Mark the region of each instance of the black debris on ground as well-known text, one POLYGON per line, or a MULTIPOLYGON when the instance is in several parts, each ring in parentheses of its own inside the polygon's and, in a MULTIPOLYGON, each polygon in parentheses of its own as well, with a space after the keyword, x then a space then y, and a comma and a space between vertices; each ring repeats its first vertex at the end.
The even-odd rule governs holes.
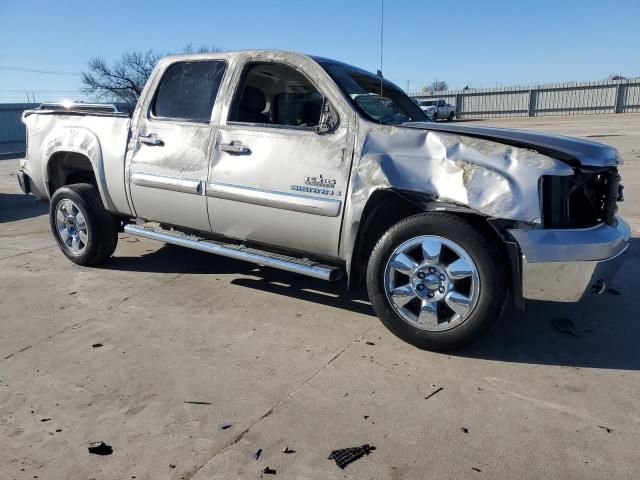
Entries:
POLYGON ((476 467, 472 467, 472 471, 473 470, 477 472, 481 472, 481 469, 476 467))
POLYGON ((372 346, 376 344, 375 343, 370 341, 368 341, 367 340, 366 345, 372 346))
POLYGON ((169 466, 171 469, 175 469, 176 467, 176 465, 174 464, 169 464, 169 466))
POLYGON ((425 399, 426 400, 432 397, 438 393, 443 390, 443 387, 438 387, 438 388, 426 396, 425 399))
POLYGON ((607 292, 612 294, 615 295, 622 295, 622 293, 618 290, 614 288, 610 287, 608 287, 607 290, 607 292))
POLYGON ((232 427, 232 424, 225 424, 221 426, 221 429, 224 430, 228 429, 232 427))
POLYGON ((92 344, 92 347, 95 348, 99 348, 103 346, 103 344, 101 343, 96 343, 92 344))
POLYGON ((292 449, 291 450, 288 446, 284 446, 286 447, 282 450, 282 453, 287 454, 297 453, 296 452, 296 451, 292 449))
POLYGON ((365 420, 369 418, 370 416, 368 415, 364 415, 363 417, 365 420))
POLYGON ((184 401, 185 404, 203 405, 211 405, 211 402, 201 401, 184 401))
POLYGON ((554 329, 559 332, 568 334, 577 337, 579 336, 574 322, 568 318, 564 317, 562 318, 558 318, 551 320, 551 324, 554 329))
POLYGON ((51 420, 51 418, 43 418, 42 417, 41 422, 47 422, 51 420))
POLYGON ((271 468, 268 466, 262 470, 263 475, 264 474, 271 475, 276 475, 276 470, 271 468))
POLYGON ((55 432, 58 433, 62 432, 62 429, 56 429, 55 432))
POLYGON ((263 449, 259 448, 255 451, 254 455, 254 459, 257 460, 258 460, 262 452, 262 450, 263 449))
POLYGON ((364 445, 357 447, 346 448, 332 451, 328 458, 328 459, 333 460, 339 468, 344 469, 348 465, 366 455, 369 455, 370 452, 376 449, 376 447, 365 443, 364 445))
POLYGON ((108 445, 102 441, 96 442, 90 442, 88 449, 89 453, 97 455, 111 455, 113 452, 112 446, 108 445))
POLYGON ((610 428, 605 426, 598 425, 598 428, 600 428, 607 431, 607 433, 612 433, 613 431, 614 430, 610 428))
POLYGON ((466 427, 462 426, 461 429, 462 432, 466 434, 469 433, 469 429, 466 427))

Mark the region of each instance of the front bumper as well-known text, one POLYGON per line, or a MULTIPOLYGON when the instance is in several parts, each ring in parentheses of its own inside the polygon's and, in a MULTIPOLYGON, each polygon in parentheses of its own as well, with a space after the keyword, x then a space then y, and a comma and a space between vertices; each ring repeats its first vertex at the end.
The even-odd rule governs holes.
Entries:
POLYGON ((587 291, 597 290, 593 293, 601 293, 620 267, 629 245, 630 228, 622 218, 616 218, 616 226, 601 224, 587 229, 534 229, 528 230, 514 229, 509 231, 518 244, 521 252, 522 272, 522 294, 525 299, 554 301, 559 302, 578 302, 587 291))

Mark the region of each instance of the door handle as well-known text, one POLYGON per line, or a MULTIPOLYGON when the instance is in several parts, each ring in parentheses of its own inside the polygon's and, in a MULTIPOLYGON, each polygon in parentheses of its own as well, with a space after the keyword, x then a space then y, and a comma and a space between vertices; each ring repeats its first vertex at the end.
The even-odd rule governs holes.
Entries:
POLYGON ((151 134, 144 136, 146 135, 139 135, 139 141, 142 143, 153 146, 160 146, 164 145, 164 143, 162 139, 156 134, 155 133, 151 133, 151 134))
POLYGON ((228 144, 220 144, 219 146, 220 150, 231 154, 242 155, 247 155, 251 154, 250 148, 244 145, 240 142, 235 141, 228 144))

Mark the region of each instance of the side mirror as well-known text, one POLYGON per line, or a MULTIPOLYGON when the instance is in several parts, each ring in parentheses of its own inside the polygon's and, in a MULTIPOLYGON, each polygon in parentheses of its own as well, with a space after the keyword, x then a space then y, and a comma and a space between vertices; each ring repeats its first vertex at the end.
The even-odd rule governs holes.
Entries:
POLYGON ((319 123, 315 130, 317 134, 321 135, 329 133, 335 130, 339 124, 339 117, 336 111, 326 98, 323 101, 323 105, 322 109, 319 123))

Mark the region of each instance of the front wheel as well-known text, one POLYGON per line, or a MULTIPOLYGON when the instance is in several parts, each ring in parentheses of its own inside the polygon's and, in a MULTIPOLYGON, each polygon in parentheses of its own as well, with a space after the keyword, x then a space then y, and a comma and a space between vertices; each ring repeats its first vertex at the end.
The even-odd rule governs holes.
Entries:
POLYGON ((454 112, 450 112, 450 113, 448 117, 448 121, 453 121, 453 120, 455 116, 454 112))
POLYGON ((112 255, 116 248, 118 237, 118 220, 104 208, 97 188, 89 184, 73 184, 58 189, 51 198, 50 207, 50 226, 60 249, 66 257, 76 264, 86 266, 99 263, 112 255))
POLYGON ((442 213, 424 213, 407 218, 389 229, 377 243, 370 257, 367 273, 367 289, 375 312, 390 331, 403 340, 423 349, 448 350, 460 347, 471 342, 481 335, 501 313, 507 297, 507 288, 497 247, 470 223, 461 217, 442 213))

